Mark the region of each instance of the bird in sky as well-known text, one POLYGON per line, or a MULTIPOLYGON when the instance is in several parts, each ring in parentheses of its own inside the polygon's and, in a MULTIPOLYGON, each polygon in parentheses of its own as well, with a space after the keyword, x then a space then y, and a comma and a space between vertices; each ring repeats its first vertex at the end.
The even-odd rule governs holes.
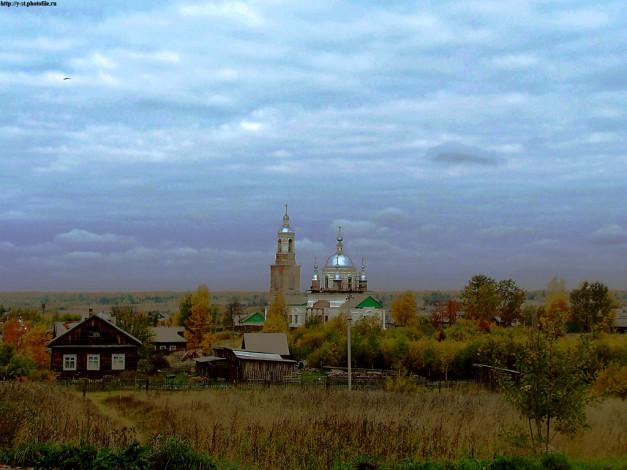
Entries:
POLYGON ((67 77, 63 78, 63 80, 71 80, 71 78, 70 77, 67 77))

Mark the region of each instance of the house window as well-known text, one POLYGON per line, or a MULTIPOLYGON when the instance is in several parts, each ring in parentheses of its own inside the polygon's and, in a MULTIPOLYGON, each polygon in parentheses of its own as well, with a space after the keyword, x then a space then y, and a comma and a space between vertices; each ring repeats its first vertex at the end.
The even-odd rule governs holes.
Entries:
POLYGON ((160 345, 160 350, 166 350, 166 345, 160 345))
POLYGON ((170 345, 169 350, 172 351, 176 350, 176 345, 170 345))
POLYGON ((87 357, 87 370, 100 370, 100 355, 98 354, 88 354, 87 357))
POLYGON ((66 354, 64 355, 63 356, 63 370, 76 370, 77 368, 77 355, 75 354, 66 354))
POLYGON ((125 368, 125 354, 112 354, 112 370, 124 370, 125 368))

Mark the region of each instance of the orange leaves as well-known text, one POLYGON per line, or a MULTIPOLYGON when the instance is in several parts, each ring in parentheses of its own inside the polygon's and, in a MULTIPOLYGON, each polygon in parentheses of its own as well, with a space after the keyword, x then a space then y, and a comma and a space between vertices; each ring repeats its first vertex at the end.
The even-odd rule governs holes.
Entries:
POLYGON ((33 326, 31 322, 14 319, 9 319, 4 324, 4 342, 13 345, 16 351, 28 356, 41 365, 46 365, 49 361, 49 356, 45 351, 45 346, 48 339, 46 333, 47 331, 45 325, 41 324, 33 326))

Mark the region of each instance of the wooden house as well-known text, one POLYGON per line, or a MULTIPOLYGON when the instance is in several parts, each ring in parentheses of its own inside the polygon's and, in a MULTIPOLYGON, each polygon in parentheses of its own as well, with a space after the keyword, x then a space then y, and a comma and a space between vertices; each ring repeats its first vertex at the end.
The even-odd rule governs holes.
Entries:
POLYGON ((183 335, 184 331, 184 327, 180 326, 169 327, 165 326, 152 327, 154 338, 152 341, 154 348, 153 352, 164 355, 176 351, 184 349, 187 347, 187 340, 183 335))
POLYGON ((67 378, 85 377, 90 378, 100 378, 106 375, 115 375, 128 370, 134 371, 137 367, 137 353, 142 344, 140 340, 98 315, 94 315, 76 324, 63 326, 54 332, 59 334, 53 338, 47 345, 51 355, 51 369, 58 377, 67 378))
POLYGON ((238 349, 221 346, 211 346, 215 355, 195 359, 197 374, 215 378, 221 378, 231 381, 256 381, 281 382, 293 380, 295 375, 296 361, 291 359, 287 342, 287 336, 283 333, 250 333, 244 335, 242 347, 238 349))

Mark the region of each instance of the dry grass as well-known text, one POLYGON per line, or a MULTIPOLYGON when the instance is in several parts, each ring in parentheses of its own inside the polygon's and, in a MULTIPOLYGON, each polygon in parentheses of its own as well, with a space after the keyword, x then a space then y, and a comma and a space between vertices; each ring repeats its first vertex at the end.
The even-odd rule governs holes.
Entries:
MULTIPOLYGON (((344 390, 329 390, 289 388, 245 389, 220 389, 197 392, 113 392, 106 398, 99 396, 100 412, 91 402, 58 386, 47 384, 0 383, 0 446, 10 446, 35 439, 41 442, 76 444, 86 442, 101 447, 122 448, 139 436, 120 422, 133 423, 145 436, 172 435, 188 440, 194 448, 216 458, 265 468, 331 468, 338 462, 355 461, 358 455, 380 456, 384 462, 393 462, 407 457, 456 459, 470 457, 489 459, 496 455, 521 453, 503 439, 503 431, 520 422, 512 408, 498 395, 476 390, 406 394, 378 391, 349 393, 344 390)), ((559 437, 554 441, 554 448, 573 458, 591 459, 624 456, 627 452, 627 401, 610 399, 588 410, 591 427, 572 440, 559 437)))
POLYGON ((89 400, 85 400, 63 388, 47 383, 32 383, 0 382, 0 442, 0 446, 10 446, 33 441, 57 444, 67 444, 78 445, 82 443, 89 443, 99 447, 107 447, 117 449, 127 446, 137 438, 134 430, 119 425, 110 418, 102 416, 89 400))
MULTIPOLYGON (((520 422, 513 410, 500 396, 484 392, 400 394, 380 392, 357 392, 289 389, 231 390, 178 393, 134 394, 109 398, 108 404, 118 407, 136 420, 141 428, 166 435, 174 434, 189 440, 194 447, 215 457, 235 460, 242 464, 253 464, 265 468, 330 468, 336 462, 354 461, 358 455, 380 456, 389 462, 409 457, 456 459, 466 457, 491 458, 495 455, 519 452, 503 440, 502 431, 520 422)), ((627 442, 627 424, 620 420, 627 408, 626 402, 610 400, 589 411, 593 428, 574 440, 560 439, 555 442, 556 448, 574 457, 603 457, 624 455, 627 442)))

